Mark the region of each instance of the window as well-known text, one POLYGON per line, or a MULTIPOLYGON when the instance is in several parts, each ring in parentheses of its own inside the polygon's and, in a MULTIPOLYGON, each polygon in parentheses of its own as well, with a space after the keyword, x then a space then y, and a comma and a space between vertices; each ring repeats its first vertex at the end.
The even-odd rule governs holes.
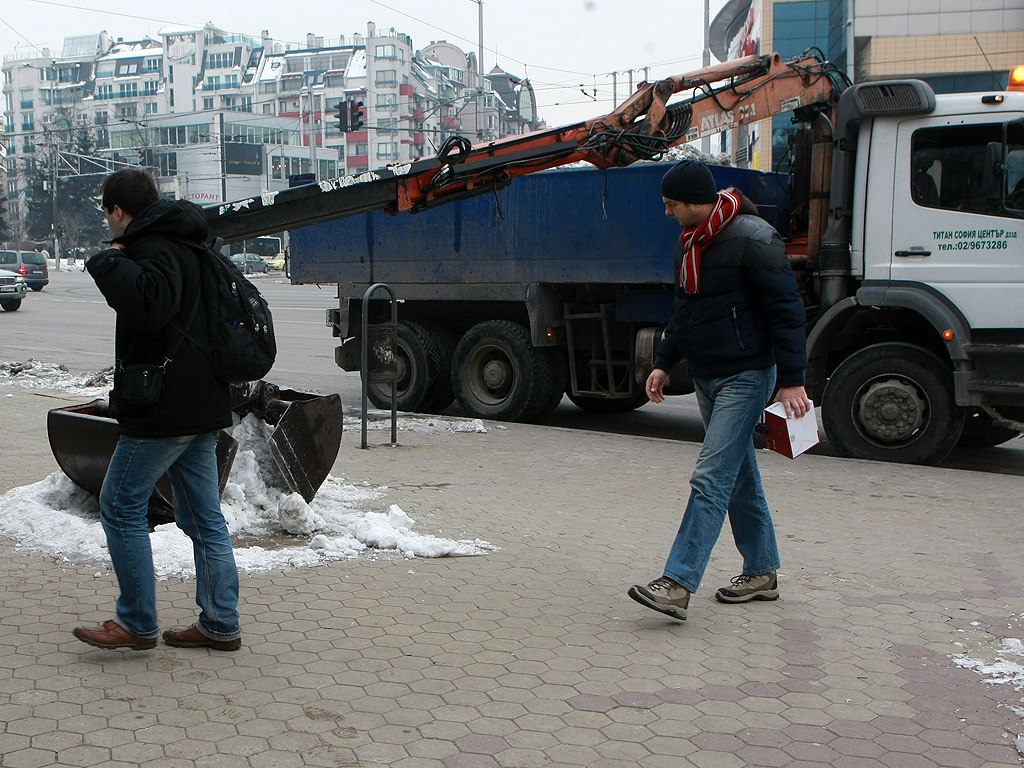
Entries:
POLYGON ((219 76, 209 76, 206 81, 205 88, 207 90, 215 90, 220 88, 220 80, 221 80, 219 76))
POLYGON ((237 100, 234 96, 226 96, 222 98, 222 107, 226 109, 235 109, 237 100))
POLYGON ((244 112, 252 112, 253 100, 252 96, 242 96, 241 99, 240 109, 244 112))
POLYGON ((994 153, 1002 152, 1003 126, 999 123, 919 129, 912 137, 910 192, 915 203, 923 207, 997 215, 1010 215, 1002 205, 1004 183, 1007 207, 1017 209, 1024 207, 1024 150, 1024 122, 1010 123, 1008 135, 1007 173, 1004 181, 993 175, 993 167, 997 165, 994 153), (1018 184, 1022 187, 1019 202, 1015 191, 1018 184))
POLYGON ((20 96, 20 109, 33 109, 33 90, 22 90, 20 96))
POLYGON ((138 84, 134 82, 129 83, 121 83, 119 89, 118 98, 138 98, 138 84))
POLYGON ((368 154, 368 143, 356 143, 354 151, 351 153, 357 156, 364 156, 368 154))
POLYGON ((139 66, 138 61, 128 61, 117 64, 115 76, 129 76, 138 74, 139 66))
POLYGON ((273 109, 274 105, 272 102, 267 102, 262 105, 262 111, 264 115, 273 115, 274 113, 273 109))
POLYGON ((397 81, 396 70, 391 69, 387 70, 378 70, 376 73, 376 78, 375 83, 377 86, 386 85, 397 85, 397 81))
POLYGON ((229 68, 233 65, 233 53, 229 52, 221 52, 219 53, 213 53, 209 55, 207 66, 208 69, 229 68))
POLYGON ((158 105, 154 102, 150 102, 145 105, 145 110, 146 114, 156 114, 158 111, 158 105))
POLYGON ((148 81, 144 83, 142 93, 144 95, 155 95, 158 90, 158 81, 148 81))
POLYGON ((396 59, 396 51, 395 47, 392 43, 391 45, 377 45, 375 54, 376 58, 396 59))
POLYGON ((239 82, 238 75, 233 74, 225 76, 225 81, 224 88, 238 88, 239 82))
POLYGON ((23 112, 22 115, 22 131, 30 130, 34 130, 34 112, 23 112))
POLYGON ((212 111, 214 108, 214 99, 211 97, 204 97, 203 100, 203 111, 212 111))
POLYGON ((99 110, 95 112, 95 125, 106 125, 108 121, 108 113, 104 110, 99 110))
POLYGON ((397 159, 398 149, 398 144, 395 142, 379 142, 377 145, 377 160, 386 160, 397 159))
POLYGON ((338 174, 337 161, 331 160, 318 160, 319 172, 319 178, 323 179, 328 178, 335 178, 338 174))
POLYGON ((376 109, 379 111, 393 111, 397 109, 397 97, 395 94, 379 93, 378 92, 376 100, 376 109))
POLYGON ((150 58, 145 60, 142 71, 148 73, 160 72, 160 58, 150 58))
POLYGON ((376 126, 379 131, 398 131, 398 120, 394 118, 378 119, 376 126))
POLYGON ((137 105, 133 103, 131 104, 124 104, 118 105, 118 115, 122 117, 137 117, 137 105))
POLYGON ((269 82, 261 85, 260 89, 261 93, 268 94, 273 94, 277 93, 277 82, 269 82))
POLYGON ((97 86, 96 98, 101 99, 109 99, 113 97, 113 88, 112 84, 101 84, 97 86))

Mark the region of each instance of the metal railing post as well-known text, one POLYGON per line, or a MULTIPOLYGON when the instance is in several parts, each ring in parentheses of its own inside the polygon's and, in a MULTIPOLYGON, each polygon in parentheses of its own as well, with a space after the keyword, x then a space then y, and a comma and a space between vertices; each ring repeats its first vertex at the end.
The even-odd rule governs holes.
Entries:
POLYGON ((376 283, 368 288, 364 294, 362 306, 361 353, 361 363, 360 367, 362 398, 361 439, 361 448, 367 448, 367 411, 368 387, 370 380, 391 383, 391 446, 397 445, 397 367, 395 353, 395 347, 397 340, 397 301, 393 288, 383 283, 376 283), (372 295, 378 289, 385 289, 390 296, 391 308, 391 323, 383 325, 384 334, 376 330, 374 344, 370 345, 369 318, 369 302, 372 295), (369 371, 369 353, 372 345, 374 354, 374 372, 369 371))

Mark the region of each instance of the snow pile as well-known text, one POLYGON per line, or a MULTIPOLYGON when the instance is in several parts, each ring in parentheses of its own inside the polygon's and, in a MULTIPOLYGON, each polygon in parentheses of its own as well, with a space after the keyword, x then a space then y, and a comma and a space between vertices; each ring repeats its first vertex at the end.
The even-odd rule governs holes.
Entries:
MULTIPOLYGON (((239 446, 220 504, 235 545, 236 560, 240 569, 252 573, 318 565, 332 560, 384 554, 409 558, 480 555, 495 549, 487 541, 443 538, 414 531, 415 521, 395 504, 385 512, 373 511, 387 492, 386 486, 352 485, 329 475, 310 504, 298 494, 282 490, 287 487, 266 442, 274 428, 250 414, 229 430, 239 446)), ((38 483, 13 489, 0 497, 0 534, 16 540, 18 550, 58 556, 67 564, 109 566, 105 537, 100 523, 98 500, 58 471, 38 483)), ((173 523, 157 526, 151 535, 156 573, 162 579, 195 575, 191 542, 173 523)), ((96 377, 75 377, 63 367, 30 361, 26 363, 0 363, 0 384, 4 378, 38 388, 87 389, 86 383, 96 377)), ((425 432, 486 432, 481 421, 405 416, 399 421, 407 430, 425 432)), ((376 429, 390 428, 390 412, 376 429)), ((350 418, 346 417, 346 427, 351 430, 350 418)))
POLYGON ((113 383, 113 366, 109 367, 97 373, 72 374, 64 365, 44 362, 30 358, 25 361, 6 362, 0 361, 0 384, 12 384, 28 388, 58 390, 85 397, 106 397, 113 383))

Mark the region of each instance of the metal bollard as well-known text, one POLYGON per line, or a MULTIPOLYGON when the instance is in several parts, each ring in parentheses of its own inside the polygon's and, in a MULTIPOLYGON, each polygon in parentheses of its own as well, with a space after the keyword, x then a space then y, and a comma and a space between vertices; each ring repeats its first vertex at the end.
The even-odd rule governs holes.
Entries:
POLYGON ((397 313, 397 300, 391 287, 382 283, 376 283, 368 288, 364 294, 362 306, 362 343, 360 368, 362 397, 361 448, 367 448, 367 393, 369 383, 391 383, 391 446, 397 445, 397 391, 396 386, 398 374, 397 358, 395 352, 398 328, 397 313), (389 294, 391 305, 391 322, 369 327, 369 302, 372 295, 377 289, 383 289, 389 294))

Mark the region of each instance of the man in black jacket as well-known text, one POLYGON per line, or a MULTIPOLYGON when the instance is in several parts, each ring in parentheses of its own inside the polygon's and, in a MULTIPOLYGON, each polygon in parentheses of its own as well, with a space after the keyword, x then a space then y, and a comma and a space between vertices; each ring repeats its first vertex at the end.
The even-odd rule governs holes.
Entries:
POLYGON ((168 645, 234 650, 240 647, 237 573, 231 542, 220 506, 216 451, 217 431, 232 424, 228 385, 215 378, 208 358, 169 324, 173 319, 206 337, 206 320, 200 305, 200 252, 181 241, 202 243, 208 235, 203 210, 188 201, 162 201, 151 177, 139 170, 123 170, 109 176, 102 185, 102 206, 114 237, 109 247, 88 259, 86 267, 116 315, 114 384, 110 396, 111 413, 119 423, 120 435, 100 493, 101 518, 120 591, 114 618, 97 627, 76 627, 73 634, 85 643, 102 648, 150 649, 156 646, 158 631, 153 563, 146 512, 155 483, 166 473, 172 485, 176 524, 192 539, 196 569, 196 600, 201 614, 191 627, 167 630, 162 636, 168 645))
POLYGON ((777 599, 779 556, 770 512, 763 493, 753 442, 753 430, 778 381, 777 401, 784 404, 788 418, 800 417, 813 408, 804 388, 805 349, 804 310, 781 238, 768 223, 743 211, 743 198, 733 191, 718 192, 709 169, 695 160, 683 160, 668 171, 661 184, 666 213, 684 228, 676 250, 676 283, 673 317, 646 385, 649 400, 662 403, 668 375, 675 364, 685 358, 692 376, 706 434, 690 483, 692 491, 662 577, 630 589, 628 595, 641 604, 681 620, 685 619, 690 595, 698 588, 727 514, 737 547, 743 557, 743 572, 715 594, 719 601, 730 603, 777 599))

